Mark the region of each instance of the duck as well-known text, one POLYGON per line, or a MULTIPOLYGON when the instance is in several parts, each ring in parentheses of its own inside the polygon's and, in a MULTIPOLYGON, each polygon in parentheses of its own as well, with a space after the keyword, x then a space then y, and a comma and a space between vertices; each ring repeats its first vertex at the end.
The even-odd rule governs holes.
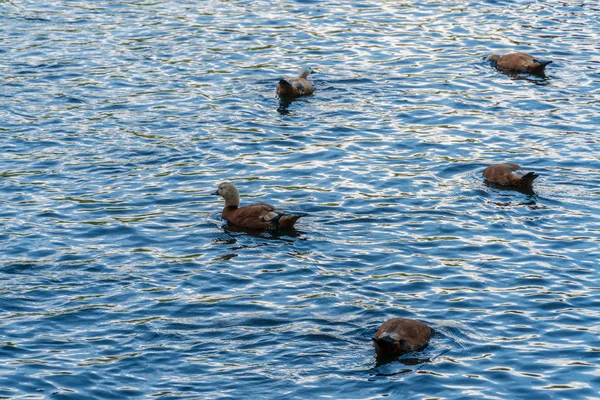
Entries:
POLYGON ((289 213, 277 210, 274 206, 262 202, 247 205, 240 207, 240 198, 238 190, 232 183, 225 182, 219 184, 218 189, 212 195, 219 195, 225 199, 225 206, 222 212, 222 217, 230 224, 243 228, 258 230, 275 230, 280 229, 293 228, 297 220, 302 217, 308 215, 305 213, 289 213))
POLYGON ((308 76, 315 72, 308 66, 303 68, 297 78, 284 78, 279 81, 276 88, 277 95, 281 98, 293 98, 312 94, 315 89, 313 84, 308 80, 308 76))
POLYGON ((551 61, 542 61, 529 54, 521 52, 516 52, 500 56, 495 54, 488 57, 487 59, 493 63, 498 69, 508 71, 520 73, 543 74, 547 65, 553 62, 551 61))
POLYGON ((540 175, 533 172, 526 173, 521 166, 513 163, 500 163, 498 164, 493 164, 487 167, 483 172, 483 176, 490 182, 501 185, 525 188, 531 188, 534 180, 540 175))
POLYGON ((401 318, 393 318, 384 322, 379 328, 372 339, 374 347, 378 356, 391 356, 400 355, 407 352, 420 350, 425 347, 432 335, 432 329, 424 323, 413 319, 401 318))

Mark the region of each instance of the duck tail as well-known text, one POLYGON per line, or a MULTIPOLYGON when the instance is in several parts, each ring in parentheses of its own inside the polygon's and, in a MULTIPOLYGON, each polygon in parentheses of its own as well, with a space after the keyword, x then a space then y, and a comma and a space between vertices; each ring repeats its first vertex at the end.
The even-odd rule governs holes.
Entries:
POLYGON ((292 86, 288 81, 284 79, 280 79, 279 84, 282 87, 287 88, 285 87, 290 87, 292 86))
POLYGON ((277 94, 281 97, 294 96, 294 88, 292 84, 285 79, 280 79, 280 80, 277 87, 277 94))
POLYGON ((542 60, 533 60, 538 64, 534 66, 533 71, 534 72, 540 73, 544 72, 545 69, 547 65, 551 64, 554 61, 550 60, 546 61, 542 60))
POLYGON ((524 186, 528 187, 532 186, 533 182, 533 181, 540 175, 533 172, 530 172, 526 174, 521 178, 521 185, 524 186))
POLYGON ((293 227, 297 220, 302 217, 308 215, 307 213, 290 213, 288 214, 282 214, 276 218, 277 220, 276 224, 277 223, 280 228, 289 228, 293 227))

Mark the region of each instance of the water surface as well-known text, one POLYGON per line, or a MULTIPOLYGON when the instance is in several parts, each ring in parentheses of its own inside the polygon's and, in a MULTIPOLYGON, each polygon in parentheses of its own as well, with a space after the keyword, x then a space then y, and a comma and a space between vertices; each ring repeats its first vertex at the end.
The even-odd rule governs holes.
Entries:
POLYGON ((0 317, 0 398, 342 398, 551 399, 600 398, 599 340, 600 144, 597 136, 600 119, 599 29, 600 7, 588 2, 369 2, 222 1, 190 2, 114 1, 0 1, 0 317), (251 234, 221 226, 222 200, 209 194, 226 179, 238 185, 244 202, 265 201, 307 214, 294 234, 251 234), (370 340, 380 323, 393 316, 421 319, 437 332, 426 351, 378 366, 370 340), (485 186, 480 173, 489 162, 516 162, 540 174, 533 195, 485 186), (545 78, 501 75, 483 60, 488 54, 523 50, 554 61, 545 78), (306 65, 315 69, 316 94, 283 106, 274 95, 276 81, 306 65))

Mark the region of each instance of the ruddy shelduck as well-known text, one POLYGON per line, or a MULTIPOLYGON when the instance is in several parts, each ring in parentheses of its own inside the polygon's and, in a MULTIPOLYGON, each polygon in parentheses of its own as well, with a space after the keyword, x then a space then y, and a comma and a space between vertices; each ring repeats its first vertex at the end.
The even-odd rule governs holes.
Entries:
POLYGON ((488 57, 488 60, 492 62, 498 69, 509 72, 539 74, 543 74, 547 65, 553 62, 551 61, 543 61, 529 54, 520 52, 503 55, 492 55, 488 57))
POLYGON ((313 83, 308 80, 308 76, 315 72, 309 67, 304 67, 301 71, 300 75, 296 78, 285 78, 280 80, 277 85, 276 90, 277 93, 280 98, 290 98, 313 94, 315 89, 313 83))
POLYGON ((239 227, 260 230, 272 230, 292 228, 298 219, 308 214, 304 213, 290 213, 277 210, 274 206, 264 203, 256 203, 247 205, 240 207, 240 197, 237 188, 231 183, 226 182, 219 184, 217 191, 212 194, 222 196, 225 200, 225 206, 222 211, 222 218, 229 223, 239 227))
POLYGON ((501 163, 499 164, 494 164, 489 166, 483 171, 483 175, 489 182, 501 185, 525 188, 531 188, 534 180, 540 175, 533 172, 526 173, 519 165, 512 163, 501 163))
POLYGON ((431 328, 424 323, 413 319, 401 318, 393 318, 383 323, 373 337, 373 344, 378 356, 390 356, 399 355, 411 351, 416 351, 425 347, 431 337, 432 333, 431 328))

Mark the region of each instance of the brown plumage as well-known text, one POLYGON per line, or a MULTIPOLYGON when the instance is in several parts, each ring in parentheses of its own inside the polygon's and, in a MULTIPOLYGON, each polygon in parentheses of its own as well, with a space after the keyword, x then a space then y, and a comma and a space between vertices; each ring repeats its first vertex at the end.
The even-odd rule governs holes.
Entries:
POLYGON ((221 195, 225 200, 225 206, 222 212, 222 217, 230 223, 239 227, 260 230, 271 230, 292 228, 297 220, 301 217, 308 214, 302 213, 285 213, 266 203, 257 203, 239 207, 240 201, 239 193, 236 187, 230 183, 221 183, 214 195, 221 195))
POLYGON ((490 182, 501 185, 512 186, 524 188, 531 188, 533 182, 539 175, 532 172, 526 173, 519 165, 511 163, 503 163, 499 164, 494 164, 487 167, 483 172, 483 176, 490 182))
POLYGON ((276 91, 279 97, 297 97, 305 95, 309 95, 313 93, 315 89, 313 84, 307 79, 309 75, 315 72, 309 67, 304 67, 297 78, 281 79, 277 85, 276 91))
POLYGON ((541 74, 544 72, 546 66, 553 61, 542 61, 526 53, 518 52, 516 53, 512 53, 501 56, 497 55, 492 55, 487 58, 495 64, 496 68, 507 71, 522 73, 541 74))
POLYGON ((433 331, 424 323, 416 320, 403 318, 393 318, 383 323, 373 338, 373 344, 378 356, 394 355, 398 355, 406 352, 420 350, 425 346, 431 337, 433 331))

